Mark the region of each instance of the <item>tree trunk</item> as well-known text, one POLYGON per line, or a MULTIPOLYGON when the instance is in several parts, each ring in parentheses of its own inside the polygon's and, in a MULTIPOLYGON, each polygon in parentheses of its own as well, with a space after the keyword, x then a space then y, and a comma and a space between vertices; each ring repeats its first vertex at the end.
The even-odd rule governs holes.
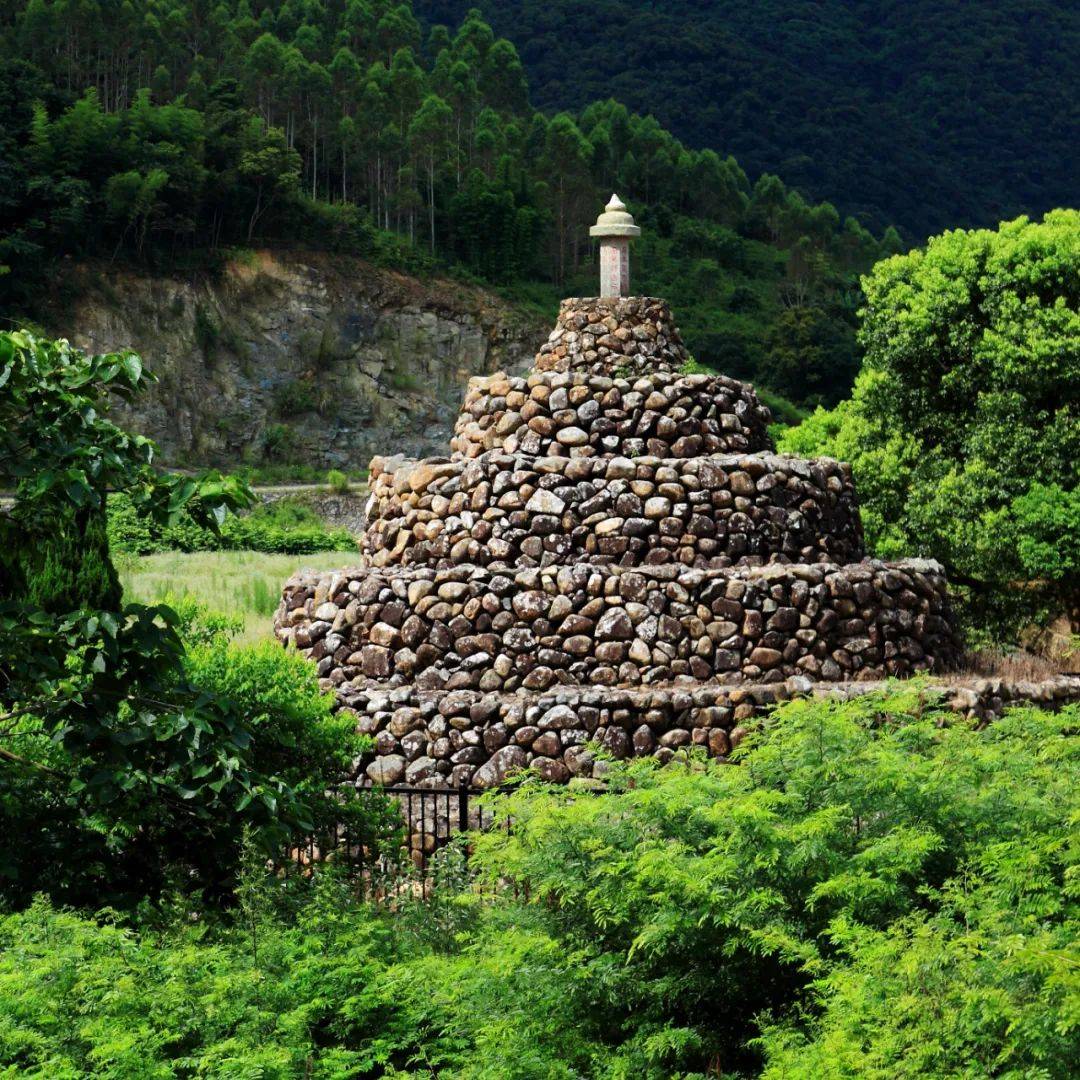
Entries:
POLYGON ((434 197, 434 159, 433 154, 429 160, 429 188, 428 193, 429 215, 430 237, 430 249, 433 254, 435 250, 435 220, 434 197))

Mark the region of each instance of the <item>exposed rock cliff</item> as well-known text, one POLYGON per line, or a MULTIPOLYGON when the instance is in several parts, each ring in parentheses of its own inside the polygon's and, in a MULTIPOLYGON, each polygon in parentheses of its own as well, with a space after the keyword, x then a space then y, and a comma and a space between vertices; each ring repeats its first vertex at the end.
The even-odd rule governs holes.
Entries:
POLYGON ((542 325, 488 292, 446 280, 424 283, 352 258, 322 254, 260 252, 231 261, 220 275, 149 276, 97 265, 74 269, 69 285, 77 298, 65 313, 51 316, 47 330, 95 352, 129 346, 137 350, 161 380, 150 394, 132 407, 119 406, 118 420, 155 438, 169 464, 221 464, 273 461, 309 463, 320 467, 365 465, 374 453, 390 447, 418 456, 445 447, 470 376, 524 365, 542 325))

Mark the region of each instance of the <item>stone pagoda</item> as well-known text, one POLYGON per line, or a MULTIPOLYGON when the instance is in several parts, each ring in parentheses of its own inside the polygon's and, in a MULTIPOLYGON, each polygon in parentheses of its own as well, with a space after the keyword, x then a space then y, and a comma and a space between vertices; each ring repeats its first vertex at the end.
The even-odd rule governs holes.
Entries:
POLYGON ((374 738, 374 752, 357 763, 358 778, 380 783, 490 787, 524 766, 555 782, 602 775, 606 755, 670 757, 691 744, 722 758, 737 743, 756 709, 824 682, 876 679, 947 668, 958 653, 941 566, 921 560, 887 563, 867 559, 850 468, 830 458, 807 460, 774 453, 768 430, 771 417, 750 386, 722 375, 695 372, 666 301, 621 295, 629 274, 627 244, 638 228, 615 196, 598 222, 605 287, 600 298, 566 299, 527 376, 493 375, 471 379, 448 455, 410 463, 375 457, 360 565, 331 574, 300 573, 288 581, 275 619, 276 635, 316 661, 320 677, 374 738))

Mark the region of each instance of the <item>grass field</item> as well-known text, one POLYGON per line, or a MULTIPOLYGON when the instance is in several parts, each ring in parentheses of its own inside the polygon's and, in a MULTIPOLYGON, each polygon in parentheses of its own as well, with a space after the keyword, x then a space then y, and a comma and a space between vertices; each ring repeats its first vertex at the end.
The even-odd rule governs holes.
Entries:
POLYGON ((246 551, 189 553, 172 552, 124 559, 119 567, 126 600, 147 603, 161 602, 170 597, 189 595, 215 610, 243 617, 245 628, 240 640, 253 641, 272 635, 272 615, 278 604, 282 584, 295 571, 302 568, 329 570, 354 564, 358 558, 357 550, 302 556, 267 554, 246 551))

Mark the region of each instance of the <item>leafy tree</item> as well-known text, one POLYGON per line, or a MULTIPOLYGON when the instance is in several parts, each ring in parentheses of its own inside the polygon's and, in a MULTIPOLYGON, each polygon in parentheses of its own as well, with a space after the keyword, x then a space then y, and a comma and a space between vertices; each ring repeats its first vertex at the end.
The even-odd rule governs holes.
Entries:
POLYGON ((163 169, 157 168, 144 175, 134 170, 110 177, 105 186, 105 202, 110 215, 124 222, 125 227, 121 237, 122 241, 128 229, 132 229, 136 237, 136 252, 142 252, 148 230, 155 216, 161 212, 163 206, 158 196, 169 181, 169 174, 163 169))
POLYGON ((1065 210, 1048 213, 1040 223, 1020 218, 994 231, 952 231, 932 240, 926 249, 880 262, 862 284, 867 297, 860 336, 867 355, 852 398, 830 413, 818 412, 782 440, 786 451, 831 454, 851 460, 860 490, 867 536, 875 551, 889 557, 903 552, 932 555, 944 561, 952 577, 984 597, 1015 584, 1014 598, 1033 595, 1030 582, 1045 587, 1056 605, 1074 605, 1080 593, 1080 571, 1073 528, 1080 503, 1080 414, 1080 213, 1065 210))
POLYGON ((273 204, 278 197, 295 193, 299 183, 301 166, 297 155, 287 147, 283 134, 280 130, 272 128, 265 132, 256 121, 248 124, 243 140, 237 167, 237 174, 254 189, 254 200, 247 226, 247 239, 251 240, 259 220, 273 204))
POLYGON ((767 386, 792 399, 810 404, 837 401, 849 387, 858 368, 855 329, 843 319, 831 316, 818 306, 800 306, 785 309, 774 322, 767 342, 765 355, 758 369, 761 379, 767 386))
POLYGON ((568 249, 571 244, 576 245, 582 222, 591 148, 572 117, 563 113, 555 117, 548 126, 544 149, 544 163, 550 189, 555 222, 558 257, 557 281, 565 280, 571 254, 568 249))
POLYGON ((313 788, 295 789, 262 768, 275 754, 252 744, 258 722, 241 698, 231 701, 190 678, 175 614, 165 606, 122 605, 103 533, 106 492, 123 492, 138 511, 164 525, 186 512, 200 526, 218 528, 228 509, 245 505, 251 496, 239 483, 211 474, 195 479, 155 471, 153 443, 116 427, 107 417, 109 395, 132 397, 149 381, 139 358, 131 353, 86 356, 62 341, 48 343, 26 332, 6 332, 0 339, 0 476, 15 487, 14 506, 0 520, 0 818, 8 843, 1 855, 13 897, 46 887, 73 897, 118 889, 125 897, 160 888, 173 867, 183 866, 194 884, 216 888, 234 872, 241 822, 257 825, 264 844, 280 843, 291 830, 312 824, 329 775, 312 778, 313 788))
POLYGON ((252 43, 245 58, 245 66, 256 92, 260 110, 268 126, 274 123, 274 88, 283 70, 285 59, 285 49, 280 40, 272 33, 264 33, 252 43))
POLYGON ((427 200, 429 216, 429 236, 431 251, 435 251, 435 176, 437 164, 444 160, 448 150, 452 112, 449 106, 436 95, 429 95, 424 101, 409 125, 408 138, 414 153, 423 160, 427 178, 427 200))
POLYGON ((492 44, 485 54, 479 78, 480 93, 494 108, 511 113, 525 112, 528 104, 528 87, 523 67, 516 49, 512 43, 505 39, 499 39, 492 44))
POLYGON ((421 34, 419 24, 415 17, 409 4, 402 3, 387 11, 379 20, 375 30, 375 38, 385 55, 389 65, 396 53, 402 50, 411 51, 419 47, 421 34))

